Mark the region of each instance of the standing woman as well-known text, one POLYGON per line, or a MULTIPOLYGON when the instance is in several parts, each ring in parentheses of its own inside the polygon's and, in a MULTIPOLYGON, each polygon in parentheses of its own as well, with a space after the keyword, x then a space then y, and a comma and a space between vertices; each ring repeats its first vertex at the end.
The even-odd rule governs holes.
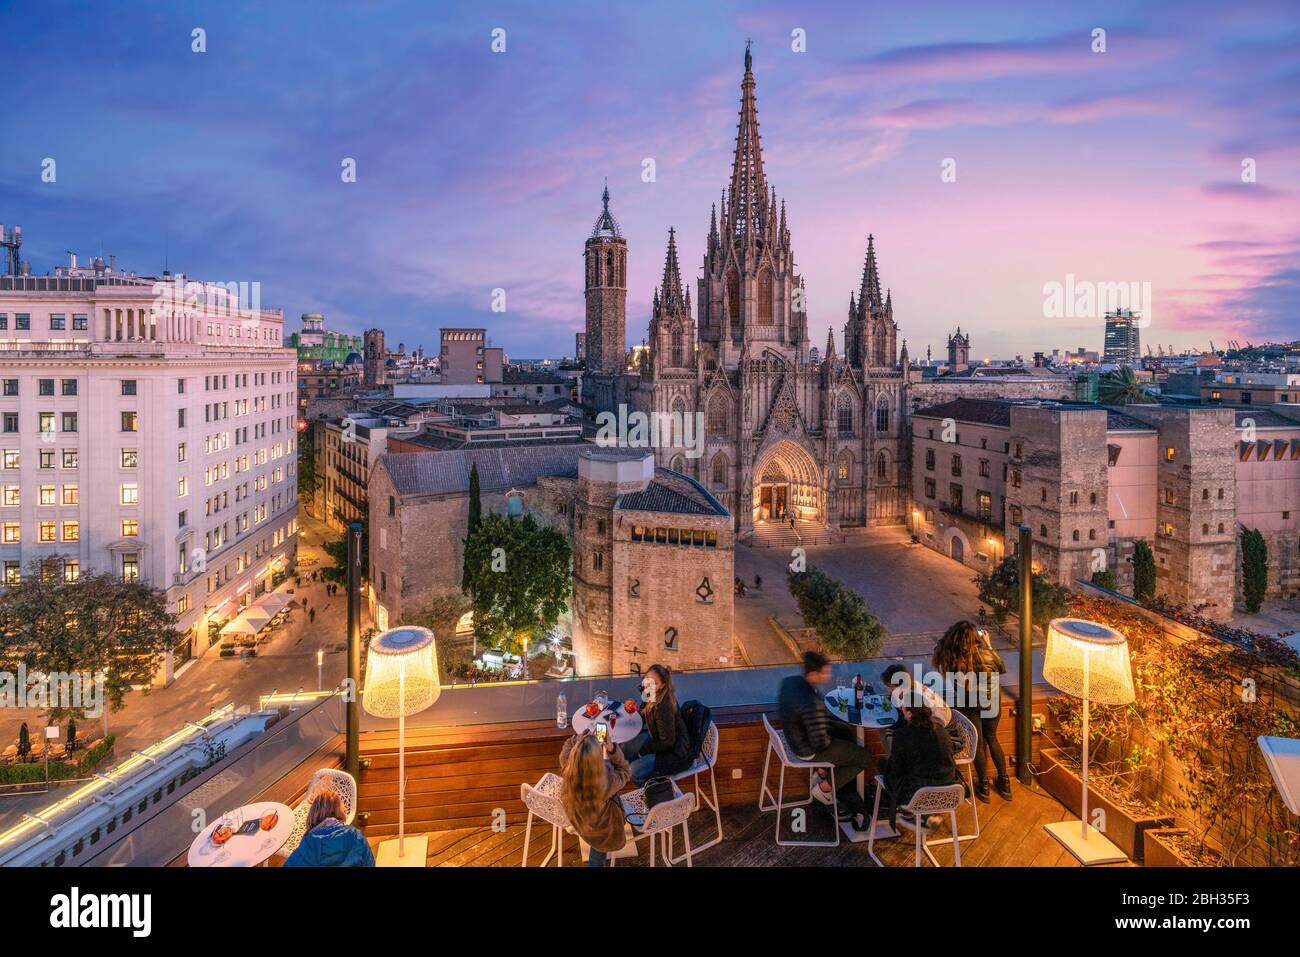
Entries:
POLYGON ((977 798, 986 803, 991 799, 987 777, 985 750, 991 755, 998 775, 995 784, 998 795, 1009 802, 1013 797, 1004 753, 997 736, 1001 702, 1000 677, 1006 670, 1004 662, 992 646, 987 634, 970 622, 963 620, 951 626, 937 644, 932 659, 934 669, 945 675, 945 686, 954 691, 959 684, 964 690, 964 696, 957 709, 973 723, 979 733, 973 763, 977 781, 975 790, 977 798), (979 696, 980 690, 987 691, 988 698, 982 703, 979 696))
POLYGON ((642 684, 644 701, 641 711, 645 729, 624 746, 631 763, 633 782, 639 786, 658 774, 672 776, 686 770, 691 764, 691 741, 677 702, 670 669, 660 664, 654 664, 647 669, 642 684))
POLYGON ((630 780, 630 766, 619 748, 608 740, 603 746, 593 733, 585 732, 567 739, 560 756, 563 780, 561 794, 565 811, 574 830, 589 845, 588 864, 592 867, 604 867, 607 863, 607 855, 621 849, 625 842, 625 812, 617 794, 630 780))

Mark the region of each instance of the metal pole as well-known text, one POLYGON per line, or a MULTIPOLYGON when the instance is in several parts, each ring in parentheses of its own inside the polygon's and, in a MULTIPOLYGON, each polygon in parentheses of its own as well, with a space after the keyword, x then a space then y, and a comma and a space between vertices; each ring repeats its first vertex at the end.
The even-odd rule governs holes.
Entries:
POLYGON ((361 541, 363 525, 359 522, 349 523, 347 534, 347 582, 348 678, 351 693, 346 702, 346 747, 345 768, 355 779, 359 774, 359 706, 360 684, 360 611, 361 541))
POLYGON ((1033 692, 1032 687, 1032 533, 1028 526, 1021 525, 1018 530, 1018 546, 1020 598, 1019 622, 1020 632, 1019 703, 1017 745, 1017 776, 1022 785, 1032 785, 1033 692))
POLYGON ((1088 809, 1088 778, 1089 748, 1090 670, 1089 651, 1085 648, 1083 655, 1083 702, 1081 735, 1082 739, 1081 810, 1081 837, 1085 842, 1089 837, 1088 809))

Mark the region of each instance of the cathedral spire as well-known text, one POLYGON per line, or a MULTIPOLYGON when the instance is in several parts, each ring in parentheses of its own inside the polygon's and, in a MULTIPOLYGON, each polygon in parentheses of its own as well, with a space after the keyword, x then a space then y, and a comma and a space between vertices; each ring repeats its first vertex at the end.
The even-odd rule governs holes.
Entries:
POLYGON ((835 350, 835 346, 833 334, 833 328, 828 329, 828 334, 825 357, 829 361, 834 359, 836 355, 835 350))
POLYGON ((867 250, 859 299, 859 305, 869 313, 882 307, 879 278, 874 247, 874 236, 869 233, 867 250))
POLYGON ((675 240, 675 228, 670 227, 662 284, 662 304, 665 311, 674 312, 684 303, 684 295, 675 240))
POLYGON ((620 227, 610 212, 610 196, 607 179, 606 179, 602 197, 602 212, 596 222, 592 232, 593 237, 605 236, 610 237, 621 237, 620 227))
POLYGON ((752 71, 752 56, 747 43, 745 58, 745 71, 742 83, 742 94, 730 191, 730 217, 725 219, 728 235, 740 239, 761 239, 764 233, 767 198, 767 185, 762 163, 761 146, 755 96, 755 83, 752 71))

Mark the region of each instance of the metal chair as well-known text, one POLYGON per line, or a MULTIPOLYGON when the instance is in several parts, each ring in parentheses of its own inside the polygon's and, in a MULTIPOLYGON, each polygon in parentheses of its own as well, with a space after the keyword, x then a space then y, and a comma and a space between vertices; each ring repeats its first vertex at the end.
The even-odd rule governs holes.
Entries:
MULTIPOLYGON (((643 816, 643 824, 631 824, 632 830, 631 841, 634 845, 644 838, 650 838, 649 863, 652 868, 656 866, 656 844, 660 845, 664 859, 669 867, 684 858, 689 868, 693 866, 689 827, 689 817, 696 808, 696 794, 689 791, 670 801, 666 801, 646 808, 644 788, 619 796, 627 816, 643 816), (672 853, 672 829, 681 825, 685 847, 685 853, 674 862, 672 853)), ((611 855, 609 865, 614 866, 616 858, 611 855)))
MULTIPOLYGON (((964 787, 960 783, 946 786, 932 786, 919 788, 909 802, 897 809, 896 822, 899 827, 914 831, 915 837, 915 866, 920 867, 923 853, 936 867, 940 865, 930 850, 925 821, 928 816, 946 813, 949 815, 951 832, 954 837, 958 834, 956 811, 964 799, 964 787)), ((881 798, 885 785, 883 775, 876 775, 876 789, 868 842, 868 854, 879 867, 886 867, 874 851, 875 835, 875 826, 878 820, 881 798)), ((961 867, 960 840, 951 840, 947 842, 953 844, 955 866, 961 867)))
POLYGON ((294 826, 288 838, 276 855, 287 858, 299 846, 308 829, 307 821, 311 805, 319 789, 325 787, 336 791, 340 796, 345 812, 344 824, 351 824, 355 820, 357 804, 357 785, 355 779, 348 773, 340 769, 323 768, 316 771, 312 777, 303 798, 294 808, 294 826))
MULTIPOLYGON (((694 780, 693 791, 696 795, 696 808, 707 807, 714 812, 716 833, 708 841, 695 847, 695 853, 716 845, 723 840, 722 820, 716 786, 715 768, 719 749, 719 733, 715 723, 710 722, 699 756, 691 767, 671 778, 676 783, 690 776, 694 780), (712 800, 708 794, 701 792, 699 778, 706 770, 709 774, 712 800)), ((680 863, 684 856, 678 856, 669 862, 673 864, 680 863)))
POLYGON ((563 834, 569 827, 562 800, 562 778, 548 771, 536 785, 521 784, 521 798, 528 811, 521 866, 527 866, 534 814, 552 826, 551 846, 540 866, 546 867, 553 854, 556 858, 556 866, 562 866, 563 834))
POLYGON ((808 846, 835 847, 839 845, 841 832, 838 823, 838 804, 833 762, 806 760, 793 753, 783 733, 774 728, 765 713, 762 717, 769 739, 769 744, 765 757, 759 804, 760 811, 776 810, 775 841, 780 846, 808 846), (829 770, 832 798, 831 807, 834 820, 834 841, 803 841, 783 840, 780 835, 781 823, 781 812, 785 809, 809 805, 814 799, 812 789, 816 787, 815 772, 819 768, 829 770), (809 770, 809 797, 800 801, 784 802, 784 777, 787 768, 809 770), (770 759, 773 753, 777 755, 781 768, 777 793, 774 798, 768 786, 770 759))
MULTIPOLYGON (((956 840, 971 840, 980 837, 980 824, 978 814, 978 803, 974 788, 973 765, 978 749, 981 745, 979 733, 974 723, 963 714, 954 709, 951 714, 963 737, 963 748, 953 756, 959 775, 963 774, 968 786, 968 801, 972 809, 974 820, 974 833, 956 834, 956 840)), ((930 841, 931 846, 951 843, 955 838, 949 837, 930 841)))

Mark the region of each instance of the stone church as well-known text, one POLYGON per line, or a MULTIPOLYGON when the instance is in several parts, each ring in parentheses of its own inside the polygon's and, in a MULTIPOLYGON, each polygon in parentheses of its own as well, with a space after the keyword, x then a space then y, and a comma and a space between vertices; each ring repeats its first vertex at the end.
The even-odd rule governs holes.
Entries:
POLYGON ((904 523, 909 505, 908 459, 909 387, 919 373, 910 370, 905 342, 900 350, 891 294, 882 289, 873 238, 869 236, 860 289, 850 295, 840 354, 831 331, 823 355, 811 361, 804 281, 797 272, 786 208, 764 173, 751 53, 747 47, 731 182, 712 211, 693 312, 691 290, 681 277, 675 229, 669 230, 662 282, 654 294, 647 347, 625 355, 627 244, 609 208, 609 191, 585 251, 587 360, 582 396, 589 412, 616 411, 620 404, 645 413, 703 414, 703 455, 693 456, 678 434, 656 448, 658 463, 699 481, 733 514, 738 538, 763 538, 794 517, 805 541, 819 541, 818 533, 850 526, 904 523))

